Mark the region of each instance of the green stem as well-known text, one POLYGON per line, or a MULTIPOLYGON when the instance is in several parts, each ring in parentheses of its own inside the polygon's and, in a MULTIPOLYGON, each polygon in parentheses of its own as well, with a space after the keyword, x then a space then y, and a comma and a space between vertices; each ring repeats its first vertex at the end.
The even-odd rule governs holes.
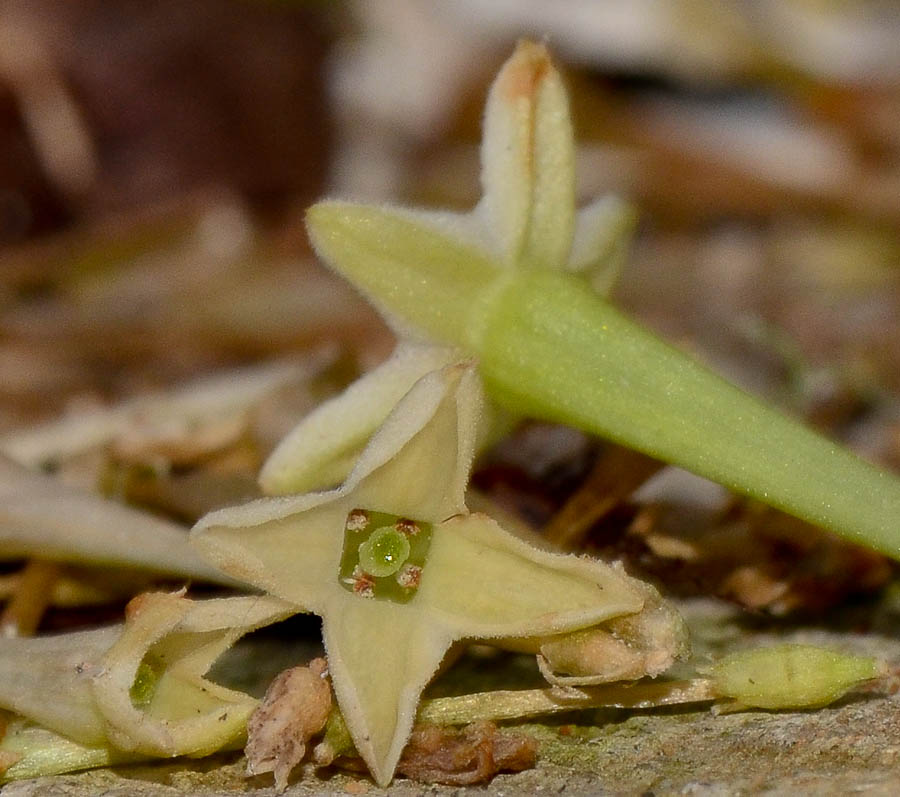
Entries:
POLYGON ((696 473, 900 560, 900 481, 760 402, 636 325, 572 277, 554 272, 531 271, 518 273, 472 321, 478 340, 469 339, 481 358, 482 373, 491 396, 514 412, 568 424, 623 444, 696 473))
MULTIPOLYGON (((445 725, 465 725, 479 721, 492 721, 517 720, 566 712, 603 708, 647 709, 663 706, 712 701, 719 698, 711 679, 695 678, 690 680, 627 684, 617 683, 593 687, 563 690, 554 688, 523 690, 504 690, 422 700, 417 711, 417 722, 445 725)), ((327 765, 341 755, 353 755, 354 748, 339 708, 334 707, 329 717, 323 742, 314 754, 319 765, 327 765)))
POLYGON ((577 710, 609 708, 647 709, 661 706, 715 700, 718 696, 710 679, 696 678, 688 681, 671 681, 634 684, 621 683, 565 690, 555 688, 524 690, 505 690, 423 700, 417 714, 417 721, 446 725, 466 724, 481 720, 496 721, 513 720, 577 710))

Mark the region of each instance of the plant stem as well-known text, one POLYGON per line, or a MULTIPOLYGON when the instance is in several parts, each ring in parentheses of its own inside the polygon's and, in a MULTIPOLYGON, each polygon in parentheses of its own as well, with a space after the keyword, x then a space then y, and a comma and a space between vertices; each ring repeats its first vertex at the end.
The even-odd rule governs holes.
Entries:
MULTIPOLYGON (((613 684, 587 688, 571 689, 552 688, 525 690, 505 690, 423 700, 418 707, 417 721, 442 725, 461 725, 481 721, 493 721, 514 720, 573 711, 600 708, 620 708, 643 709, 671 705, 711 701, 717 699, 712 680, 705 678, 697 678, 686 681, 642 683, 634 685, 613 684)), ((314 758, 318 766, 328 765, 339 756, 356 754, 339 709, 334 707, 328 721, 323 742, 314 750, 314 758)))
POLYGON ((418 721, 445 725, 462 724, 478 721, 503 721, 571 711, 598 708, 621 708, 644 709, 668 705, 715 700, 717 696, 709 679, 697 678, 688 681, 647 683, 633 685, 613 684, 588 688, 568 689, 551 688, 526 690, 505 690, 426 700, 422 701, 417 716, 418 721))

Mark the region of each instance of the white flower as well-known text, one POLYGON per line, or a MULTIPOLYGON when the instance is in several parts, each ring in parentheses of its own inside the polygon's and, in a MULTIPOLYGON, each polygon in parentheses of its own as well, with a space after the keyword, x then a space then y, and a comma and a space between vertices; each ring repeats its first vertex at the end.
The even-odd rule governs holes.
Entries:
POLYGON ((508 533, 487 516, 468 513, 464 501, 481 401, 478 380, 471 363, 455 363, 423 376, 399 402, 362 453, 344 486, 332 491, 266 499, 212 513, 198 523, 191 536, 200 551, 229 574, 322 617, 328 665, 341 709, 358 750, 381 785, 389 782, 411 729, 419 696, 455 640, 543 636, 592 626, 614 617, 641 611, 645 594, 621 570, 584 558, 547 553, 533 548, 508 533))

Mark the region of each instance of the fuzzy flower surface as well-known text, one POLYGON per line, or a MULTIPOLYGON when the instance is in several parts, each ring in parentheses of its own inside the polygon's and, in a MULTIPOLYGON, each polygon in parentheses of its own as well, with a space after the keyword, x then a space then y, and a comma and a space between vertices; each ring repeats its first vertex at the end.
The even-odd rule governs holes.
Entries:
POLYGON ((410 732, 422 690, 435 673, 451 644, 458 640, 527 637, 563 633, 642 611, 646 593, 619 569, 594 560, 539 551, 506 532, 488 516, 468 512, 464 502, 481 404, 480 384, 472 364, 461 361, 425 375, 402 397, 363 451, 345 484, 332 491, 267 498, 209 514, 196 525, 191 537, 201 553, 227 573, 321 617, 329 670, 340 707, 356 746, 379 784, 389 783, 410 732))
MULTIPOLYGON (((425 373, 461 358, 460 350, 479 334, 478 324, 465 328, 474 307, 488 298, 481 289, 499 276, 532 267, 583 273, 601 296, 607 294, 618 274, 636 217, 630 206, 613 196, 603 197, 576 212, 575 205, 574 142, 564 85, 544 46, 524 41, 498 75, 488 99, 482 153, 483 199, 473 211, 465 214, 358 205, 336 201, 320 202, 309 211, 308 223, 312 241, 324 259, 363 290, 398 334, 399 342, 391 358, 305 418, 271 455, 259 478, 267 494, 286 494, 338 482, 348 473, 354 457, 401 396, 425 373), (409 280, 425 291, 425 295, 407 290, 409 280), (464 297, 459 288, 472 288, 464 297)), ((490 406, 498 430, 510 425, 508 419, 490 406)))
MULTIPOLYGON (((483 197, 470 213, 460 214, 326 200, 307 211, 308 232, 319 257, 366 295, 403 340, 395 359, 367 377, 367 390, 350 389, 325 411, 353 418, 348 428, 357 441, 379 415, 436 353, 426 348, 411 357, 406 346, 430 344, 476 357, 489 399, 508 413, 570 425, 686 469, 900 560, 900 480, 752 397, 628 318, 605 299, 620 266, 634 216, 618 201, 605 198, 576 211, 573 131, 563 82, 544 46, 523 40, 500 71, 488 94, 481 154, 483 197), (378 396, 378 408, 366 409, 365 395, 378 396)), ((313 439, 320 427, 312 420, 278 451, 262 477, 264 491, 289 492, 293 475, 302 481, 302 450, 316 451, 318 459, 335 462, 346 437, 313 439)))

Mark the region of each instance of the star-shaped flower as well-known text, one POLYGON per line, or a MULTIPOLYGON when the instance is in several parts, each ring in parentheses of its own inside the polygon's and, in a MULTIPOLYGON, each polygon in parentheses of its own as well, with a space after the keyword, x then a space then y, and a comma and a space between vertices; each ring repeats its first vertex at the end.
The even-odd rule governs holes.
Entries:
POLYGON ((621 570, 593 560, 538 551, 508 533, 487 516, 467 513, 464 495, 473 454, 481 393, 472 363, 454 363, 421 378, 399 402, 365 448, 344 485, 332 491, 266 499, 209 514, 196 525, 192 538, 202 553, 228 573, 322 617, 324 641, 335 692, 355 744, 380 785, 389 782, 409 734, 421 691, 436 671, 450 645, 456 640, 542 636, 588 627, 643 609, 645 592, 621 570))
MULTIPOLYGON (((469 215, 324 201, 312 206, 307 217, 310 236, 320 257, 359 288, 403 338, 457 348, 477 357, 489 398, 513 414, 566 423, 668 461, 900 559, 900 482, 739 390, 620 314, 604 298, 616 273, 633 217, 613 200, 602 200, 575 212, 573 136, 564 86, 543 45, 523 41, 498 75, 488 97, 481 150, 483 198, 469 215)), ((263 486, 275 492, 288 487, 298 451, 293 445, 282 450, 264 475, 263 486)), ((397 379, 395 362, 369 377, 370 385, 397 379)), ((343 415, 362 405, 363 396, 352 393, 342 399, 343 415)), ((327 445, 317 455, 327 461, 327 445)))

